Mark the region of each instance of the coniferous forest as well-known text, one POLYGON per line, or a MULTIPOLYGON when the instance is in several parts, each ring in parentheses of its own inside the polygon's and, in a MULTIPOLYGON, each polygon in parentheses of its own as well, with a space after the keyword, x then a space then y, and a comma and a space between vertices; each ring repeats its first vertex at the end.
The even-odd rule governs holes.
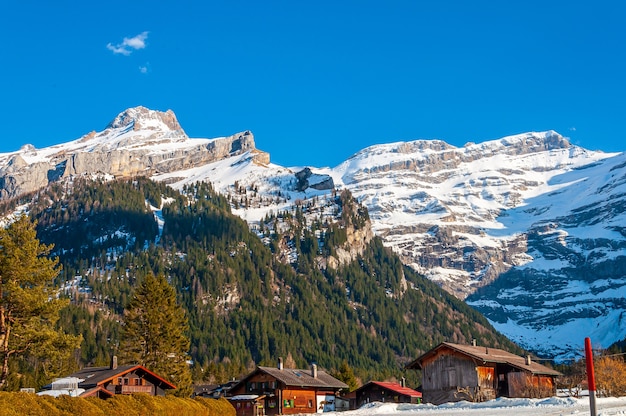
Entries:
MULTIPOLYGON (((417 386, 418 375, 403 366, 441 341, 468 343, 474 338, 483 344, 519 352, 519 348, 495 331, 482 315, 401 263, 400 259, 374 237, 357 258, 330 268, 325 260, 346 243, 348 231, 369 226, 367 211, 346 191, 332 195, 334 218, 311 215, 318 201, 304 201, 291 211, 268 214, 253 231, 245 221, 231 213, 229 198, 215 193, 209 183, 199 183, 177 192, 166 185, 141 178, 121 180, 77 180, 71 186, 59 183, 28 197, 31 218, 36 221, 38 238, 45 244, 54 244, 52 255, 57 256, 62 267, 55 284, 70 304, 61 310, 59 325, 69 334, 82 336, 81 347, 64 368, 104 365, 125 345, 120 338, 123 333, 125 313, 136 290, 148 276, 164 276, 174 290, 187 318, 192 377, 195 383, 222 382, 239 377, 258 365, 274 365, 280 356, 302 369, 313 362, 333 373, 347 366, 362 381, 404 377, 417 386), (284 257, 286 247, 293 255, 284 257)), ((33 384, 38 363, 14 362, 14 368, 24 376, 16 379, 12 388, 33 384)))

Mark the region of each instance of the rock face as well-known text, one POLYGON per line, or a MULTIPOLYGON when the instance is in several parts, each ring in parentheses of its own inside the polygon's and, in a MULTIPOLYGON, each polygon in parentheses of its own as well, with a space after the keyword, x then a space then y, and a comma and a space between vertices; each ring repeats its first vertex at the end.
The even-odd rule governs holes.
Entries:
POLYGON ((478 288, 489 284, 504 272, 511 268, 528 262, 527 245, 528 224, 505 228, 503 220, 511 209, 527 204, 528 198, 554 191, 561 185, 551 185, 551 181, 572 170, 594 164, 599 160, 607 159, 609 155, 588 151, 572 145, 555 131, 540 133, 530 133, 479 144, 468 144, 462 148, 457 148, 440 141, 418 141, 375 146, 363 150, 334 169, 334 177, 340 176, 340 180, 368 208, 375 232, 409 264, 463 300, 478 288))
POLYGON ((364 227, 357 229, 353 227, 349 227, 346 229, 347 239, 346 243, 336 249, 336 255, 328 257, 328 267, 335 269, 356 259, 362 254, 374 236, 370 221, 367 221, 364 227))
POLYGON ((555 132, 527 134, 456 148, 437 142, 415 142, 375 146, 361 151, 335 169, 347 187, 368 208, 375 232, 410 265, 486 315, 498 330, 525 347, 552 357, 567 357, 579 350, 581 337, 588 336, 604 347, 626 336, 626 155, 591 152, 573 145, 555 132))
POLYGON ((334 182, 331 176, 323 174, 314 174, 311 169, 307 167, 300 171, 295 174, 297 180, 296 189, 299 191, 304 191, 309 188, 312 188, 316 190, 330 190, 334 189, 334 182))
POLYGON ((256 149, 252 133, 248 131, 217 139, 191 139, 185 134, 172 111, 160 112, 147 109, 143 107, 137 107, 122 112, 100 133, 93 132, 73 142, 44 149, 36 149, 31 146, 25 146, 18 152, 0 155, 0 199, 10 198, 42 188, 50 182, 60 178, 75 175, 103 173, 118 176, 150 175, 184 170, 247 152, 253 152, 253 158, 261 163, 269 164, 269 155, 256 149))

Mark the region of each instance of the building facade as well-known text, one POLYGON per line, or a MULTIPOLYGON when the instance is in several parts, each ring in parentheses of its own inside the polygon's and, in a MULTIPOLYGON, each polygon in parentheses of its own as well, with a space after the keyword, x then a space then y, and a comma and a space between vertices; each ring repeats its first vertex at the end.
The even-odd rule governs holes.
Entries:
POLYGON ((240 416, 246 415, 251 408, 256 407, 257 415, 262 407, 264 415, 277 415, 315 413, 335 410, 338 390, 349 388, 346 384, 320 370, 313 364, 310 369, 288 369, 283 367, 281 359, 277 367, 258 367, 230 389, 227 399, 231 401, 240 416), (239 402, 239 409, 236 407, 239 402))
POLYGON ((473 345, 469 346, 444 342, 424 354, 408 365, 408 369, 422 369, 422 393, 424 402, 435 404, 465 400, 477 402, 502 397, 531 398, 550 397, 556 393, 555 378, 561 374, 557 371, 535 362, 528 357, 521 357, 500 349, 473 345))

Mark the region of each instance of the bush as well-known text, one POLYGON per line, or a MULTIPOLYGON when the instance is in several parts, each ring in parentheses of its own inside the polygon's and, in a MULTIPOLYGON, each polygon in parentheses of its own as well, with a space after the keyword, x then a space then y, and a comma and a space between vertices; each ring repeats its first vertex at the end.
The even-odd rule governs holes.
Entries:
POLYGON ((609 396, 620 397, 626 395, 626 364, 622 358, 602 357, 594 362, 596 382, 598 393, 604 396, 609 396))
POLYGON ((172 396, 160 397, 151 396, 144 394, 117 396, 105 400, 92 397, 88 398, 72 397, 65 395, 56 398, 49 396, 38 396, 32 393, 10 392, 0 392, 0 407, 3 416, 39 416, 71 416, 75 415, 88 416, 104 416, 114 414, 123 414, 127 416, 166 416, 170 415, 185 416, 232 416, 236 414, 235 410, 226 399, 180 398, 172 396))

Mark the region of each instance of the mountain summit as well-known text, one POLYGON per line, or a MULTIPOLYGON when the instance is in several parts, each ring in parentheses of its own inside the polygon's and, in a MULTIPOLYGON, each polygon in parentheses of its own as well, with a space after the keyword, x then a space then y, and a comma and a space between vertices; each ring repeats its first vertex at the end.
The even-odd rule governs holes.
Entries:
POLYGON ((136 131, 143 129, 161 131, 163 132, 168 131, 180 132, 182 136, 186 136, 177 120, 175 115, 171 109, 164 112, 156 111, 140 106, 136 107, 130 108, 119 114, 106 128, 115 129, 125 128, 131 126, 136 131))
POLYGON ((253 158, 261 163, 269 163, 269 154, 256 150, 253 135, 248 131, 225 137, 209 139, 190 139, 184 132, 172 111, 160 112, 141 107, 129 108, 121 113, 101 132, 92 132, 77 140, 41 149, 28 145, 15 152, 0 154, 0 199, 6 199, 37 190, 58 179, 75 175, 106 174, 116 176, 153 175, 179 171, 217 161, 225 158, 250 152, 254 152, 253 158))

